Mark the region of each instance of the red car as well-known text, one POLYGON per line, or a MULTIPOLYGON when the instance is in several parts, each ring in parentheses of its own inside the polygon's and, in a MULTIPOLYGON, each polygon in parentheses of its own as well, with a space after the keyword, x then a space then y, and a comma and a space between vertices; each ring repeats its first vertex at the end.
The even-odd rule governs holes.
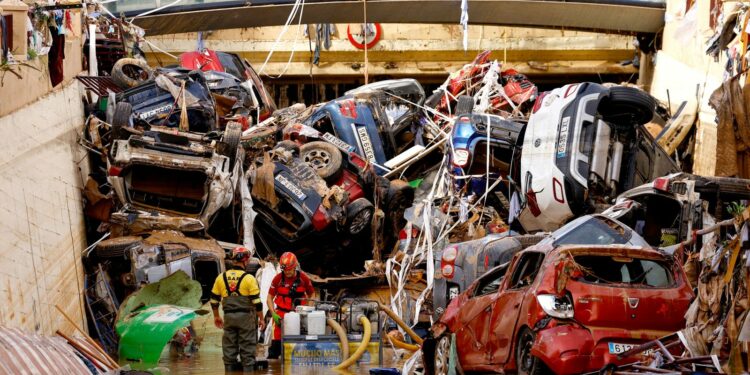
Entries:
POLYGON ((644 342, 656 339, 684 328, 684 315, 694 295, 681 267, 665 255, 652 249, 620 245, 557 245, 546 241, 516 254, 510 262, 490 270, 450 303, 444 314, 431 330, 434 340, 423 346, 426 370, 439 374, 447 374, 451 344, 451 334, 455 334, 455 347, 460 368, 465 371, 500 372, 573 374, 597 371, 607 366, 635 362, 635 357, 618 358, 618 354, 644 342))
POLYGON ((200 70, 205 72, 212 71, 224 72, 233 75, 241 81, 251 81, 255 97, 259 102, 259 114, 256 119, 258 123, 268 118, 277 108, 273 99, 266 89, 262 80, 252 67, 247 60, 240 58, 238 54, 219 51, 215 51, 208 49, 203 50, 183 53, 179 56, 180 60, 180 66, 186 68, 193 70, 200 70))

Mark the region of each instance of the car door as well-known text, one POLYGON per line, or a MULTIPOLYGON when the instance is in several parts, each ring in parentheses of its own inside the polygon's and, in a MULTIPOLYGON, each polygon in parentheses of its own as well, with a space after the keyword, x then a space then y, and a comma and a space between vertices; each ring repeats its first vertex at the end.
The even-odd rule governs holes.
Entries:
POLYGON ((518 322, 525 298, 539 271, 544 258, 544 253, 536 252, 526 252, 517 256, 506 283, 506 288, 498 293, 496 299, 493 304, 490 323, 491 331, 488 344, 490 351, 490 361, 492 365, 503 365, 509 360, 514 344, 515 333, 518 327, 518 322))
POLYGON ((459 319, 461 326, 456 333, 457 352, 462 367, 468 370, 480 366, 489 364, 490 354, 488 345, 490 328, 489 324, 491 319, 492 305, 497 295, 497 291, 502 282, 505 272, 505 267, 499 267, 479 278, 473 290, 473 295, 461 308, 459 319))

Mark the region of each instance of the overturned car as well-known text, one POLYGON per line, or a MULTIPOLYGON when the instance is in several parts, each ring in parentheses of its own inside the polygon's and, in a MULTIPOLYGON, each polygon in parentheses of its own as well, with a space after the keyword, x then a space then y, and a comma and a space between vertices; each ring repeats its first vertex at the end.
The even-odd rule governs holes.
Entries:
POLYGON ((514 157, 513 161, 519 163, 513 177, 520 189, 521 208, 518 218, 526 231, 554 230, 576 215, 591 212, 600 204, 606 204, 619 193, 648 182, 660 176, 679 171, 676 165, 642 125, 650 121, 655 115, 656 102, 650 95, 636 88, 616 86, 607 87, 594 83, 580 83, 567 85, 540 95, 535 104, 525 130, 520 157, 514 157))

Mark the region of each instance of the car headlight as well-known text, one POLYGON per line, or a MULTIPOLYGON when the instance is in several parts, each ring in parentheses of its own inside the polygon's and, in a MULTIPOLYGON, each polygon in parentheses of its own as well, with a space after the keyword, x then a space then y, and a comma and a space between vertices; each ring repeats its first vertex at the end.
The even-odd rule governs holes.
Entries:
POLYGON ((453 153, 453 164, 459 167, 464 167, 468 164, 469 156, 470 154, 468 150, 464 149, 455 149, 453 153))
POLYGON ((537 295, 537 301, 546 314, 554 318, 567 319, 574 317, 573 303, 567 295, 561 298, 550 294, 537 295))

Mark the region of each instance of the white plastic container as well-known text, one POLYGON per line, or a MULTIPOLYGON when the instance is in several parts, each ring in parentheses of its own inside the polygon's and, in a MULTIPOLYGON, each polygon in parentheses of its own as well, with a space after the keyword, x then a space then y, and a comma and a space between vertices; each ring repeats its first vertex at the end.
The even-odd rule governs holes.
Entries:
POLYGON ((283 335, 300 335, 300 315, 295 312, 289 312, 284 315, 283 322, 283 335))
POLYGON ((326 319, 326 315, 324 311, 319 310, 317 311, 313 311, 307 314, 307 335, 325 335, 326 319))

